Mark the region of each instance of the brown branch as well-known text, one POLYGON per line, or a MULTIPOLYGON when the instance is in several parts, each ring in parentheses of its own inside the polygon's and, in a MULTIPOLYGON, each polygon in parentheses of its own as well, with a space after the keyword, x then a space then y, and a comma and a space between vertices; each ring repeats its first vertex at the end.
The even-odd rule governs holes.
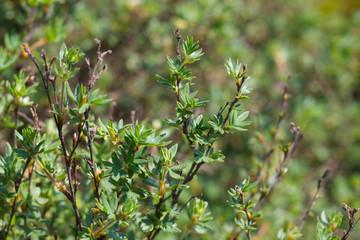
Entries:
POLYGON ((322 176, 318 181, 317 188, 317 190, 314 196, 310 205, 302 218, 301 222, 298 229, 301 231, 306 220, 309 214, 314 206, 316 202, 319 197, 322 186, 322 184, 327 177, 330 172, 328 169, 327 169, 322 176))
MULTIPOLYGON (((51 98, 48 89, 48 83, 50 76, 50 70, 46 62, 46 55, 45 51, 43 51, 42 56, 43 59, 45 59, 45 69, 47 70, 45 74, 42 71, 34 55, 30 50, 31 49, 24 44, 23 45, 24 50, 30 57, 30 58, 35 65, 39 73, 40 73, 47 96, 49 104, 51 110, 53 110, 51 98)), ((51 59, 51 65, 57 58, 53 56, 51 59)), ((56 122, 58 121, 54 115, 55 121, 56 122)))
POLYGON ((298 133, 300 132, 300 127, 295 125, 292 121, 290 124, 290 131, 291 131, 293 135, 293 139, 288 148, 283 150, 284 152, 284 156, 282 161, 278 169, 275 177, 271 183, 260 197, 255 207, 255 211, 262 207, 264 203, 268 198, 271 192, 274 187, 280 180, 284 172, 285 165, 290 155, 296 148, 298 141, 299 137, 303 134, 298 133))
POLYGON ((99 70, 98 68, 102 63, 104 59, 104 56, 108 54, 110 54, 113 52, 110 50, 108 50, 104 52, 101 52, 101 41, 97 38, 94 40, 98 47, 97 50, 97 60, 95 64, 94 68, 91 68, 90 61, 88 58, 85 58, 85 64, 88 68, 90 73, 90 78, 87 85, 87 93, 89 92, 94 85, 96 81, 100 78, 101 74, 107 69, 107 65, 105 63, 99 70))
POLYGON ((288 90, 288 86, 290 79, 291 81, 291 76, 289 73, 288 77, 287 82, 284 87, 281 105, 281 109, 280 111, 278 120, 276 125, 275 128, 272 140, 270 149, 264 154, 264 161, 260 169, 256 178, 257 185, 258 184, 259 184, 264 171, 265 167, 268 163, 274 151, 274 149, 278 133, 280 126, 281 123, 284 118, 287 105, 288 97, 289 99, 288 90))
POLYGON ((357 225, 360 220, 360 216, 357 220, 355 216, 355 215, 359 210, 359 208, 356 208, 352 209, 345 203, 343 203, 343 208, 347 213, 347 215, 349 223, 349 227, 347 231, 344 231, 344 233, 341 239, 342 240, 346 240, 349 236, 354 227, 357 225))
POLYGON ((15 119, 15 124, 14 128, 13 137, 14 138, 13 141, 13 146, 15 147, 17 146, 16 133, 16 132, 18 125, 19 118, 18 117, 18 109, 17 107, 14 111, 15 119))
POLYGON ((26 114, 19 111, 18 114, 18 115, 28 122, 29 123, 33 125, 34 124, 32 119, 27 116, 26 114))
POLYGON ((174 33, 176 36, 177 41, 176 54, 179 59, 180 60, 181 60, 180 45, 180 41, 182 36, 181 35, 180 30, 177 26, 174 31, 174 33))
MULTIPOLYGON (((75 212, 76 222, 76 229, 75 236, 78 232, 78 229, 82 226, 80 214, 76 204, 76 196, 73 184, 74 184, 72 177, 71 166, 71 159, 67 153, 66 146, 62 130, 63 128, 63 121, 60 121, 54 113, 52 113, 58 132, 59 140, 60 140, 63 152, 66 169, 67 175, 69 182, 70 191, 69 196, 65 194, 72 204, 73 208, 75 212)), ((47 56, 45 50, 42 50, 41 56, 44 61, 45 72, 42 71, 37 61, 35 56, 31 53, 30 48, 24 45, 24 51, 28 53, 31 59, 35 65, 42 78, 44 87, 47 95, 50 108, 53 111, 52 103, 50 95, 48 86, 50 81, 55 88, 55 84, 51 81, 55 81, 55 78, 51 78, 51 67, 57 58, 52 55, 49 65, 47 61, 47 56)), ((54 87, 55 94, 56 92, 54 87)))
POLYGON ((85 159, 89 166, 91 170, 93 176, 95 189, 94 190, 94 194, 100 203, 100 195, 99 186, 99 182, 97 179, 94 161, 93 154, 93 146, 94 136, 96 132, 96 126, 91 132, 90 129, 88 121, 86 121, 87 132, 88 136, 88 146, 90 155, 90 159, 84 156, 82 157, 85 159))
POLYGON ((183 206, 179 211, 180 212, 186 207, 189 202, 195 198, 200 197, 202 197, 203 194, 202 193, 200 194, 191 196, 189 199, 183 206))
POLYGON ((136 116, 135 118, 136 114, 136 112, 137 111, 133 110, 131 112, 131 120, 133 132, 135 133, 136 121, 136 116))
MULTIPOLYGON (((101 42, 98 38, 94 40, 98 47, 97 50, 97 61, 92 69, 89 58, 85 58, 85 65, 89 68, 90 77, 87 86, 87 99, 91 89, 102 74, 107 68, 107 66, 105 63, 102 67, 101 65, 103 62, 105 55, 113 53, 110 49, 101 53, 101 42)), ((94 194, 100 203, 100 198, 99 181, 97 180, 93 154, 93 146, 94 138, 96 131, 96 127, 90 132, 89 118, 90 106, 85 112, 85 122, 88 138, 88 147, 90 155, 90 159, 84 156, 82 156, 88 164, 91 170, 93 176, 95 188, 94 190, 94 194)))

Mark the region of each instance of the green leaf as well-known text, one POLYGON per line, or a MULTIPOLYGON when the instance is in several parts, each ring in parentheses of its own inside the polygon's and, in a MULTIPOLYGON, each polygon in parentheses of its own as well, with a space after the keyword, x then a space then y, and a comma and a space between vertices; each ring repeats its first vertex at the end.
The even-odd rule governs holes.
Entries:
POLYGON ((183 169, 186 168, 186 165, 175 165, 170 168, 170 169, 175 172, 183 169))
POLYGON ((173 86, 168 79, 164 78, 157 74, 156 73, 156 78, 157 78, 159 83, 162 85, 169 86, 169 87, 173 86))
POLYGON ((193 37, 187 37, 183 44, 184 60, 185 58, 186 63, 192 63, 196 61, 200 60, 200 58, 203 54, 202 49, 199 49, 199 42, 194 42, 193 37))
POLYGON ((252 92, 253 89, 248 87, 248 85, 246 84, 244 84, 241 89, 241 93, 242 95, 246 95, 252 92))
POLYGON ((142 179, 143 182, 148 185, 158 188, 160 188, 160 187, 157 180, 152 178, 148 178, 146 179, 142 179))
POLYGON ((23 144, 24 140, 23 136, 16 130, 15 131, 15 136, 17 141, 23 144))
POLYGON ((178 147, 178 144, 176 144, 172 146, 169 150, 169 155, 170 159, 174 159, 176 155, 178 147))
POLYGON ((4 71, 8 69, 16 62, 18 58, 18 54, 9 54, 5 48, 0 47, 0 72, 4 71))
POLYGON ((242 128, 251 124, 251 121, 244 121, 248 116, 249 115, 249 111, 244 112, 238 116, 237 113, 239 111, 234 110, 230 113, 229 120, 229 126, 225 129, 229 130, 227 129, 231 130, 232 129, 238 131, 246 131, 248 130, 244 128, 242 128))
POLYGON ((221 133, 219 134, 224 134, 224 130, 221 125, 221 124, 213 122, 214 121, 209 121, 208 123, 214 130, 215 131, 221 133))
POLYGON ((9 33, 5 33, 4 40, 4 44, 6 48, 12 52, 14 52, 19 49, 23 41, 24 35, 20 35, 15 32, 11 32, 9 35, 9 33))
POLYGON ((168 172, 170 177, 174 179, 183 179, 183 177, 178 174, 174 172, 173 172, 170 168, 168 172))
POLYGON ((111 208, 112 213, 115 213, 117 209, 118 205, 118 200, 116 192, 115 191, 112 197, 111 197, 109 205, 110 205, 110 210, 111 208))
POLYGON ((60 49, 59 54, 59 58, 61 65, 65 60, 65 56, 67 53, 67 48, 64 42, 63 42, 60 49))
POLYGON ((60 17, 56 18, 55 19, 55 20, 50 22, 46 27, 46 32, 45 30, 46 37, 49 42, 55 42, 57 43, 66 39, 67 35, 67 33, 64 24, 64 19, 60 17))
POLYGON ((178 60, 180 59, 178 58, 174 61, 168 56, 167 55, 167 60, 170 72, 176 76, 180 76, 179 75, 183 66, 182 61, 178 60))
POLYGON ((90 105, 89 103, 86 103, 80 107, 79 112, 81 114, 82 114, 87 110, 90 105))
POLYGON ((230 57, 225 65, 227 72, 231 77, 238 79, 242 77, 246 74, 246 71, 242 71, 242 65, 237 59, 235 63, 234 64, 231 58, 230 57))
POLYGON ((244 112, 237 117, 236 119, 236 123, 239 123, 243 121, 248 117, 249 113, 249 111, 245 111, 247 112, 244 112))
POLYGON ((70 98, 75 105, 78 105, 78 103, 77 99, 73 93, 68 82, 66 80, 66 88, 68 97, 70 97, 70 98))
POLYGON ((15 148, 13 149, 16 154, 19 158, 26 159, 29 157, 29 154, 26 150, 15 148))
POLYGON ((137 165, 144 164, 148 162, 148 160, 146 159, 134 159, 133 163, 137 165))

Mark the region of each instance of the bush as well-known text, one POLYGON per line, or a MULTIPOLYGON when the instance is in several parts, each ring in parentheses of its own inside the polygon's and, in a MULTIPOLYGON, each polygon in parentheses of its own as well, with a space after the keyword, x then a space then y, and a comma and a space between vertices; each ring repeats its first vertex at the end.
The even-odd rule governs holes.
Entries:
MULTIPOLYGON (((125 87, 124 96, 139 96, 141 105, 129 117, 117 123, 119 106, 124 113, 132 106, 127 102, 119 103, 118 90, 109 93, 119 104, 111 103, 109 113, 101 105, 112 101, 100 93, 110 78, 102 59, 110 51, 102 52, 97 39, 96 62, 85 61, 90 77, 79 67, 83 54, 77 49, 61 46, 57 59, 47 56, 46 52, 54 53, 55 46, 46 43, 60 42, 66 38, 66 27, 73 24, 72 13, 82 27, 78 34, 84 34, 86 19, 82 13, 90 14, 95 13, 83 4, 29 1, 21 4, 2 1, 8 17, 15 13, 17 21, 8 21, 1 51, 0 66, 4 79, 14 79, 1 82, 3 97, 0 103, 0 122, 3 146, 1 164, 2 237, 17 238, 74 237, 115 238, 154 238, 158 235, 167 238, 232 238, 266 234, 270 238, 293 239, 301 236, 312 238, 316 230, 316 239, 332 239, 335 229, 340 227, 341 217, 335 213, 329 217, 323 212, 315 230, 304 222, 312 212, 328 173, 319 178, 318 186, 300 186, 305 182, 321 176, 321 162, 329 156, 329 149, 342 140, 345 147, 356 137, 356 130, 343 140, 327 138, 322 128, 330 130, 341 121, 351 120, 351 109, 347 110, 340 121, 337 114, 329 116, 324 125, 319 127, 321 117, 326 113, 322 100, 310 101, 320 93, 299 83, 299 74, 309 75, 305 65, 285 66, 281 57, 285 50, 276 43, 268 43, 277 66, 296 69, 293 80, 277 85, 270 82, 265 84, 270 91, 256 91, 250 103, 244 101, 252 89, 246 84, 259 89, 258 85, 247 79, 247 67, 229 59, 225 67, 232 80, 235 94, 231 99, 228 91, 218 91, 231 85, 222 83, 211 75, 224 76, 218 66, 221 61, 217 55, 220 50, 234 56, 234 52, 250 63, 250 69, 257 77, 277 78, 275 70, 260 71, 258 66, 269 67, 261 57, 257 63, 252 64, 252 53, 248 49, 239 49, 237 44, 229 44, 231 51, 222 48, 224 42, 232 40, 225 37, 216 45, 206 38, 217 36, 217 29, 231 26, 231 22, 225 16, 233 11, 230 6, 220 5, 223 15, 216 29, 209 26, 198 35, 207 51, 206 58, 197 63, 199 80, 194 81, 189 65, 198 60, 203 53, 191 37, 181 42, 180 32, 176 29, 177 57, 166 59, 170 73, 157 75, 157 80, 175 95, 171 99, 157 88, 131 77, 144 75, 143 71, 153 73, 156 68, 163 69, 156 55, 146 43, 147 39, 128 28, 121 29, 131 41, 142 41, 143 57, 131 51, 125 54, 126 77, 135 81, 125 87), (278 95, 277 88, 284 89, 279 109, 270 100, 259 115, 255 110, 264 98, 278 95), (310 118, 313 126, 302 131, 294 124, 285 124, 291 115, 303 127, 310 118), (249 126, 250 134, 227 134, 242 130, 249 124, 247 108, 256 114, 249 115, 255 123, 249 126), (193 82, 197 83, 200 97, 209 96, 211 105, 195 97, 193 82), (304 90, 312 97, 297 96, 289 86, 304 90), (174 104, 165 104, 154 97, 157 92, 163 98, 174 100, 174 104), (41 75, 36 74, 35 68, 27 67, 26 59, 32 59, 41 75), (163 124, 163 116, 171 116, 176 112, 176 118, 163 124), (40 55, 34 50, 41 46, 48 47, 40 55), (62 20, 65 13, 70 9, 70 20, 62 20), (289 167, 291 179, 283 176, 289 167), (296 146, 302 154, 293 156, 296 146), (212 84, 205 84, 203 79, 214 80, 212 84), (92 89, 96 81, 101 90, 92 89), (33 42, 29 45, 21 46, 23 41, 33 42), (296 160, 289 165, 290 155, 296 160), (217 163, 226 157, 226 164, 217 163), (312 175, 311 168, 320 168, 312 175), (283 184, 274 188, 281 179, 283 184), (215 110, 221 101, 223 106, 215 110), (42 83, 37 85, 37 76, 42 83)), ((352 185, 348 186, 343 176, 331 174, 332 181, 327 185, 326 198, 319 201, 315 214, 324 208, 328 212, 341 202, 357 205, 355 189, 356 175, 351 178, 352 185)), ((121 3, 130 10, 122 14, 144 25, 149 19, 134 18, 135 9, 150 11, 150 6, 121 3)), ((313 31, 312 25, 317 18, 316 14, 307 16, 303 13, 295 20, 308 25, 301 37, 313 31)), ((356 224, 356 210, 344 205, 350 225, 346 234, 336 233, 345 239, 356 224)), ((316 73, 325 77, 341 74, 336 70, 321 72, 322 68, 331 69, 331 63, 322 60, 316 73)), ((190 24, 192 15, 186 13, 186 3, 177 5, 176 12, 190 24)), ((256 11, 273 14, 271 10, 258 9, 252 6, 245 6, 251 15, 240 15, 249 20, 256 11)), ((338 151, 337 157, 352 156, 346 161, 356 167, 351 150, 338 151)), ((112 32, 104 46, 116 46, 121 39, 112 32)), ((92 55, 88 36, 75 39, 92 55)), ((268 42, 266 38, 248 33, 254 45, 268 42)), ((333 46, 352 46, 350 42, 333 38, 333 46)), ((349 58, 345 50, 341 55, 334 54, 334 60, 344 62, 349 58)), ((350 79, 341 91, 342 97, 349 98, 343 91, 353 85, 350 79)), ((298 38, 298 32, 288 31, 289 39, 298 38)), ((280 19, 270 30, 281 31, 280 19)), ((297 49, 287 46, 286 50, 296 55, 297 49)), ((213 15, 198 15, 196 22, 213 15)), ((328 104, 339 109, 337 99, 328 104)), ((207 7, 208 1, 193 4, 207 7)), ((91 32, 99 28, 94 22, 91 32)), ((160 16, 166 9, 156 11, 160 16)), ((112 82, 111 89, 120 84, 112 82)), ((306 57, 300 50, 297 56, 306 57)), ((330 82, 330 89, 338 83, 330 82)), ((292 8, 301 9, 295 3, 292 8)), ((106 30, 95 32, 102 35, 106 30)), ((336 97, 329 89, 325 91, 336 97)))

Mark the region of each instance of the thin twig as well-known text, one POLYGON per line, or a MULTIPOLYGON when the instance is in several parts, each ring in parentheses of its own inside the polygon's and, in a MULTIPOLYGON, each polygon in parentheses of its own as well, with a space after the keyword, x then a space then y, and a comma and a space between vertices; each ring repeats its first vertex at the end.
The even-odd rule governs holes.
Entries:
POLYGON ((268 198, 271 192, 274 187, 280 180, 284 172, 285 165, 291 153, 296 149, 299 137, 303 135, 301 134, 300 133, 300 127, 295 125, 292 121, 290 124, 291 128, 290 129, 293 135, 293 139, 288 148, 284 150, 284 156, 282 161, 278 169, 275 177, 271 183, 266 189, 264 192, 266 194, 262 194, 255 207, 255 211, 259 210, 268 198))
POLYGON ((19 116, 18 114, 19 110, 19 106, 17 104, 14 109, 15 123, 13 135, 14 140, 13 138, 14 143, 13 141, 13 146, 15 147, 17 146, 16 133, 18 125, 19 120, 19 116))
MULTIPOLYGON (((97 50, 97 60, 94 67, 92 69, 89 58, 85 58, 85 65, 88 67, 90 75, 86 90, 87 90, 87 99, 89 96, 90 91, 95 83, 100 77, 105 70, 107 69, 107 65, 105 63, 102 67, 101 65, 104 59, 104 56, 113 52, 109 50, 101 53, 101 42, 98 38, 94 40, 98 47, 97 50)), ((96 133, 96 127, 92 130, 90 130, 89 118, 90 106, 85 112, 85 121, 86 129, 88 137, 88 147, 90 155, 90 159, 84 156, 83 157, 88 164, 91 170, 93 177, 95 187, 94 194, 100 203, 100 197, 99 182, 97 179, 93 153, 93 147, 94 137, 96 133)))
MULTIPOLYGON (((76 229, 75 234, 77 237, 78 230, 82 226, 80 214, 76 204, 76 196, 74 188, 74 184, 71 170, 72 166, 71 159, 67 153, 66 146, 63 134, 63 120, 59 119, 53 112, 53 116, 58 132, 59 138, 63 152, 66 169, 67 175, 69 182, 70 191, 69 196, 65 194, 72 204, 73 208, 75 212, 76 222, 76 229)), ((57 58, 52 55, 49 65, 47 61, 47 56, 45 50, 42 50, 41 56, 44 61, 45 72, 42 71, 37 61, 35 56, 31 52, 29 47, 24 44, 24 51, 28 53, 31 59, 35 65, 42 78, 44 87, 47 95, 50 109, 53 111, 53 107, 48 87, 50 81, 55 88, 55 84, 51 82, 56 80, 51 77, 51 67, 57 58)), ((55 99, 56 104, 58 99, 55 99)))
POLYGON ((189 200, 183 205, 179 211, 181 212, 187 205, 189 202, 195 198, 200 197, 202 197, 202 194, 197 194, 199 195, 195 195, 191 196, 189 200))
POLYGON ((264 171, 265 167, 268 163, 272 154, 273 154, 276 141, 281 122, 284 118, 287 105, 288 97, 289 99, 288 92, 288 86, 290 79, 291 81, 291 76, 289 73, 288 77, 287 82, 284 86, 283 94, 282 98, 281 107, 278 120, 275 128, 272 140, 270 149, 266 152, 264 156, 264 160, 256 178, 257 185, 258 184, 259 184, 264 171))
POLYGON ((94 193, 99 202, 100 202, 100 195, 99 186, 99 182, 97 179, 95 166, 94 162, 93 151, 93 146, 94 136, 96 132, 96 126, 91 132, 90 129, 88 121, 86 123, 88 138, 88 145, 90 156, 90 158, 87 162, 92 172, 93 177, 94 181, 94 187, 95 185, 94 193))
POLYGON ((18 115, 24 119, 25 120, 32 125, 33 125, 33 120, 30 118, 25 114, 19 111, 18 114, 18 115))
POLYGON ((90 73, 90 78, 87 85, 87 93, 89 92, 94 85, 96 81, 100 78, 101 74, 107 69, 107 65, 105 63, 99 70, 98 68, 102 63, 104 59, 104 56, 108 54, 110 54, 113 52, 110 50, 108 50, 104 52, 101 52, 101 41, 97 38, 94 40, 97 45, 98 45, 97 52, 97 60, 94 67, 95 68, 91 68, 90 61, 88 58, 85 58, 85 64, 88 68, 90 73))
POLYGON ((181 60, 180 45, 180 41, 182 36, 181 35, 180 30, 177 26, 174 31, 174 33, 176 36, 177 41, 176 54, 179 59, 180 60, 181 60))
POLYGON ((327 169, 322 176, 318 181, 317 188, 317 190, 314 196, 310 205, 302 218, 301 222, 298 229, 301 231, 306 220, 309 214, 314 206, 316 202, 319 197, 322 186, 322 184, 329 174, 331 172, 327 169))
POLYGON ((133 110, 131 112, 131 118, 132 128, 135 133, 136 120, 136 116, 135 118, 136 112, 137 111, 133 110))
MULTIPOLYGON (((258 140, 259 140, 263 147, 265 152, 266 152, 267 146, 266 140, 265 140, 264 136, 264 132, 261 122, 260 117, 258 112, 256 112, 254 113, 257 118, 257 125, 258 131, 260 135, 257 136, 258 140)), ((266 159, 266 155, 265 158, 263 159, 266 159)))
POLYGON ((349 236, 354 227, 357 225, 360 220, 360 216, 357 220, 355 216, 355 215, 359 210, 359 208, 356 208, 352 209, 345 203, 343 203, 343 208, 347 213, 347 215, 349 223, 349 227, 347 231, 344 231, 344 233, 341 239, 342 240, 346 240, 349 236))
POLYGON ((226 102, 225 106, 221 107, 220 108, 216 116, 219 118, 222 114, 223 112, 230 103, 228 102, 226 102))

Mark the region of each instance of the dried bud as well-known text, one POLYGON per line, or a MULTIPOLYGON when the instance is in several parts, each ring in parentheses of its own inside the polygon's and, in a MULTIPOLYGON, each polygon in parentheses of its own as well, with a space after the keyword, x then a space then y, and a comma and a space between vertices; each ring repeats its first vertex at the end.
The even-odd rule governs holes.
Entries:
POLYGON ((247 64, 243 64, 242 69, 243 67, 243 72, 246 72, 247 70, 247 64))
POLYGON ((110 50, 108 50, 106 51, 102 53, 100 54, 102 55, 100 55, 102 59, 105 55, 110 54, 113 52, 110 50))
POLYGON ((295 137, 299 134, 300 130, 300 126, 295 126, 295 123, 291 122, 290 125, 290 130, 291 132, 295 137))
POLYGON ((50 68, 54 62, 58 59, 56 56, 52 55, 50 61, 50 68))
POLYGON ((101 47, 101 41, 99 39, 95 38, 94 40, 95 42, 98 46, 99 47, 101 47))
POLYGON ((90 62, 89 58, 85 58, 85 62, 86 66, 90 67, 90 62))
POLYGON ((178 40, 182 38, 181 37, 180 30, 177 26, 174 31, 174 33, 176 36, 176 37, 178 40))
POLYGON ((42 49, 41 52, 41 58, 45 60, 46 60, 47 57, 45 49, 42 49))

